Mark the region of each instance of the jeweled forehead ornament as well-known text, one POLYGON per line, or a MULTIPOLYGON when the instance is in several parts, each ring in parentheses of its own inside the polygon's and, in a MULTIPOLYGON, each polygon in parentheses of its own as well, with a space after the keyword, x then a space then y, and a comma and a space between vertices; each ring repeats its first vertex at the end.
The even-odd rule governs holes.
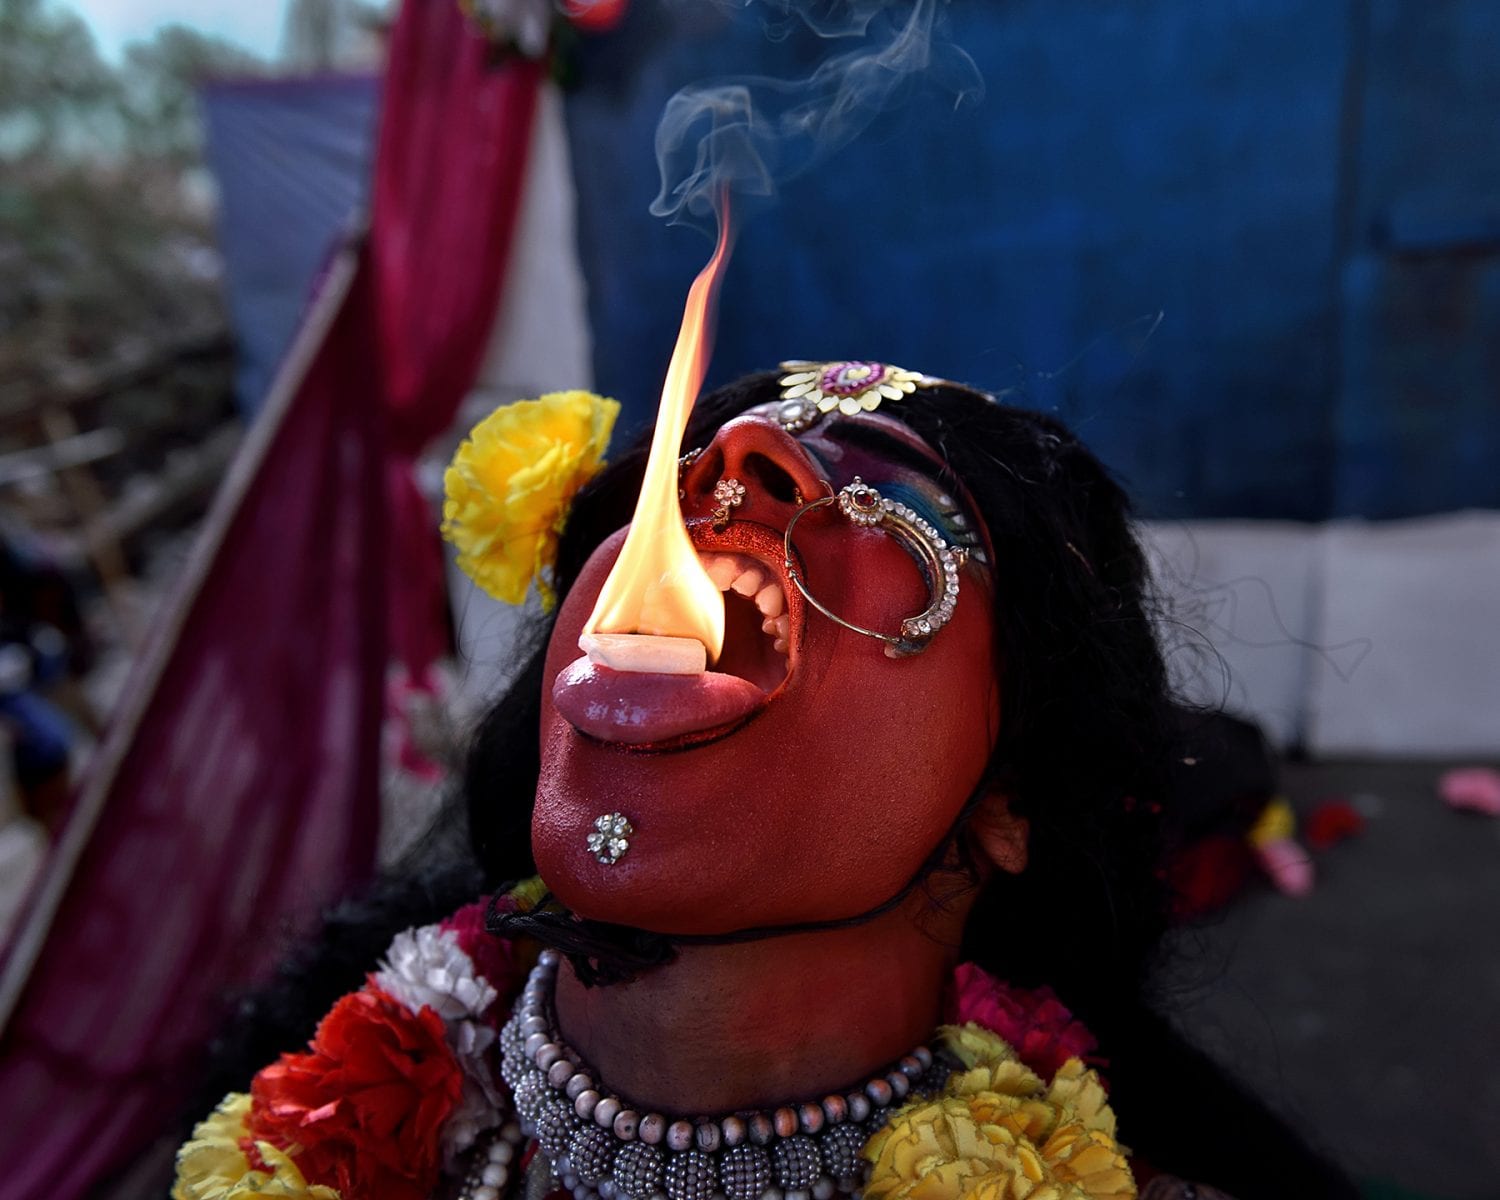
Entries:
POLYGON ((795 434, 804 431, 835 410, 847 416, 874 411, 882 402, 899 400, 921 387, 938 385, 947 381, 887 364, 870 361, 815 362, 792 360, 781 363, 781 402, 777 411, 777 420, 789 432, 795 434))
POLYGON ((880 495, 878 491, 857 478, 835 495, 826 496, 800 507, 789 522, 784 537, 784 567, 791 582, 819 612, 844 628, 883 641, 887 657, 898 658, 920 653, 953 615, 960 589, 959 572, 969 556, 966 548, 947 544, 936 528, 907 506, 880 495), (879 528, 895 537, 916 557, 928 582, 931 597, 925 611, 904 620, 897 635, 868 629, 840 617, 814 596, 804 578, 792 536, 798 522, 811 511, 836 504, 841 514, 857 527, 879 528))

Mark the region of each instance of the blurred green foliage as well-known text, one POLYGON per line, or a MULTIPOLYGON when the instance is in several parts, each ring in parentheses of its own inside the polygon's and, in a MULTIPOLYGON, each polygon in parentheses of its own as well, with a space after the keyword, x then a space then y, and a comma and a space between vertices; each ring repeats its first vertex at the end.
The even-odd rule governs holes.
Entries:
POLYGON ((181 26, 166 26, 149 40, 129 45, 118 67, 103 60, 86 25, 74 14, 45 0, 0 0, 0 385, 45 388, 159 345, 222 326, 212 225, 212 185, 201 164, 201 133, 194 89, 207 76, 260 74, 268 67, 240 48, 181 26))

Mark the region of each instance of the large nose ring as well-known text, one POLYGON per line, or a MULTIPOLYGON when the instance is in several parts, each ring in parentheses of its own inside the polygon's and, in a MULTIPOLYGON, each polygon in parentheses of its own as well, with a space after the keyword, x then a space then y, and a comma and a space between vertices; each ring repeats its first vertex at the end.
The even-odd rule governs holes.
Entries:
POLYGON ((857 478, 837 494, 823 497, 802 506, 789 521, 784 537, 784 564, 788 577, 810 604, 835 623, 854 632, 882 641, 888 657, 897 658, 918 654, 929 645, 933 637, 952 617, 959 592, 959 571, 967 559, 966 549, 949 545, 932 525, 905 505, 884 497, 857 478), (840 617, 814 596, 803 576, 793 538, 796 525, 810 511, 836 504, 844 517, 858 527, 883 529, 904 545, 921 564, 931 592, 927 609, 902 621, 898 635, 868 629, 840 617))

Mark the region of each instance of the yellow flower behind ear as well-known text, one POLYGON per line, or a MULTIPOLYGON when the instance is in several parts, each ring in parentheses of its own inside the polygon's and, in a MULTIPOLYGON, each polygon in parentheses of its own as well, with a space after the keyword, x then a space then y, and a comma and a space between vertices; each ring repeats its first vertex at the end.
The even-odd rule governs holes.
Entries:
POLYGON ((620 408, 617 402, 583 391, 566 391, 504 406, 479 423, 458 449, 444 477, 445 494, 443 534, 458 551, 458 566, 496 600, 520 604, 534 582, 546 611, 557 603, 552 578, 560 536, 575 495, 603 465, 603 455, 620 408))
POLYGON ((255 1150, 268 1170, 253 1169, 241 1145, 246 1136, 245 1121, 251 1107, 251 1096, 232 1092, 219 1104, 214 1113, 196 1126, 192 1137, 177 1153, 177 1175, 171 1194, 173 1200, 248 1200, 252 1197, 274 1197, 283 1200, 340 1200, 340 1193, 333 1187, 309 1184, 290 1156, 267 1142, 255 1142, 255 1150))

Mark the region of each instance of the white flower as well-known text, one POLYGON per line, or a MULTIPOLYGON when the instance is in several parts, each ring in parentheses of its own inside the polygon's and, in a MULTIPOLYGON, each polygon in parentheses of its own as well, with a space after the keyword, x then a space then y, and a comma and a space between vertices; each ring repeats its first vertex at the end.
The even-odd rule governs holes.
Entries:
POLYGON ((379 987, 417 1013, 424 1006, 433 1008, 446 1022, 480 1017, 498 997, 497 990, 476 973, 474 963, 460 946, 455 932, 432 925, 396 934, 375 976, 379 987))
POLYGON ((469 1019, 447 1022, 448 1041, 463 1072, 464 1078, 461 1100, 443 1127, 441 1139, 445 1162, 450 1169, 457 1165, 458 1157, 473 1145, 479 1133, 500 1125, 502 1115, 501 1104, 503 1096, 500 1084, 488 1060, 487 1053, 497 1036, 493 1029, 469 1019))
POLYGON ((444 1019, 448 1042, 465 1076, 461 1101, 442 1128, 442 1145, 446 1163, 452 1168, 481 1132, 500 1124, 502 1092, 486 1055, 496 1039, 496 1031, 479 1020, 498 997, 496 989, 476 973, 474 963, 459 945, 456 932, 433 925, 402 932, 395 937, 375 976, 376 985, 414 1012, 429 1006, 444 1019))
POLYGON ((462 1097, 442 1129, 441 1140, 445 1168, 451 1172, 458 1166, 464 1152, 472 1147, 480 1134, 499 1125, 502 1118, 501 1109, 488 1094, 488 1090, 468 1072, 469 1064, 464 1063, 465 1070, 462 1097))

